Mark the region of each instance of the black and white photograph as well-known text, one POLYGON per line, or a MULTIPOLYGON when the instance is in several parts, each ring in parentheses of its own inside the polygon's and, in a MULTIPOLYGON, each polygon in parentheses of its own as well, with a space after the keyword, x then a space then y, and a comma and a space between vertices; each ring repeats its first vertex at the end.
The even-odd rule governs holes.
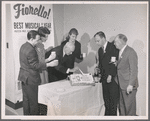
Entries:
POLYGON ((148 119, 148 105, 149 101, 148 96, 149 92, 148 67, 149 44, 148 40, 149 32, 149 2, 147 1, 1 1, 1 37, 2 35, 1 47, 1 119, 13 119, 48 120, 68 119, 73 120, 125 120, 144 120, 148 119))

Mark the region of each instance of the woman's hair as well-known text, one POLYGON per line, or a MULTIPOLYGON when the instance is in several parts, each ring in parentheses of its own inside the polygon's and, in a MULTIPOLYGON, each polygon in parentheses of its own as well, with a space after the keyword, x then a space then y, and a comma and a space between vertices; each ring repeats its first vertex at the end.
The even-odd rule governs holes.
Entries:
POLYGON ((38 30, 38 34, 39 32, 40 36, 45 37, 45 34, 50 34, 50 32, 48 28, 46 27, 39 27, 38 30))
POLYGON ((74 34, 75 34, 77 37, 78 33, 77 29, 73 28, 69 31, 69 35, 74 34))
POLYGON ((37 31, 33 30, 32 30, 28 32, 27 35, 27 39, 30 40, 31 38, 35 39, 36 35, 40 35, 39 34, 37 31))
POLYGON ((68 36, 74 34, 77 36, 78 34, 78 32, 76 28, 72 28, 69 32, 67 37, 66 38, 67 41, 70 37, 68 36))

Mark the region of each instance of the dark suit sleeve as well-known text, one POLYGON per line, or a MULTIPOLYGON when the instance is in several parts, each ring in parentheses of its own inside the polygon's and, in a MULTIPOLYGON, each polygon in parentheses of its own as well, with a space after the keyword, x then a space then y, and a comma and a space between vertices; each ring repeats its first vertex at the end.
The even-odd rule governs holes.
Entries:
POLYGON ((76 46, 76 50, 75 54, 76 58, 81 59, 80 56, 81 58, 81 45, 78 41, 78 44, 74 45, 76 46))
MULTIPOLYGON (((109 64, 109 75, 116 76, 117 72, 117 68, 114 63, 110 63, 112 64, 109 64)), ((111 53, 112 51, 109 63, 111 61, 111 57, 116 57, 116 61, 118 59, 119 49, 118 51, 114 45, 112 45, 111 53)))
POLYGON ((58 66, 55 67, 56 70, 61 72, 65 74, 66 74, 68 67, 65 67, 62 63, 62 59, 63 57, 59 55, 57 55, 56 58, 57 61, 58 59, 58 66))
MULTIPOLYGON (((62 48, 63 48, 63 45, 60 46, 58 46, 52 49, 50 52, 48 52, 48 55, 50 55, 51 51, 55 51, 56 52, 56 58, 54 60, 58 60, 58 65, 54 67, 58 71, 63 73, 66 74, 66 71, 67 71, 68 67, 65 66, 64 63, 67 63, 67 62, 64 62, 68 60, 64 60, 64 57, 63 57, 63 51, 62 48)), ((69 63, 69 62, 68 63, 69 63)))
POLYGON ((76 41, 74 54, 75 56, 75 62, 79 63, 83 61, 83 57, 81 55, 81 44, 77 41, 76 41))
POLYGON ((48 51, 45 53, 45 59, 47 59, 50 55, 52 50, 48 51))
POLYGON ((27 57, 30 67, 31 68, 35 70, 36 70, 46 69, 46 63, 41 63, 38 61, 38 57, 36 51, 34 49, 32 50, 28 53, 27 57))
POLYGON ((108 75, 115 76, 117 74, 117 70, 115 65, 114 64, 110 64, 109 66, 109 70, 108 75))
POLYGON ((117 49, 116 48, 114 44, 112 42, 111 44, 110 48, 111 47, 109 56, 108 60, 107 64, 108 62, 108 68, 107 66, 105 70, 107 75, 115 76, 117 73, 117 68, 114 63, 109 63, 111 62, 111 58, 114 57, 116 57, 116 61, 118 58, 119 50, 117 49))
POLYGON ((59 65, 55 67, 55 69, 65 74, 66 74, 68 68, 63 66, 64 65, 58 64, 59 65))

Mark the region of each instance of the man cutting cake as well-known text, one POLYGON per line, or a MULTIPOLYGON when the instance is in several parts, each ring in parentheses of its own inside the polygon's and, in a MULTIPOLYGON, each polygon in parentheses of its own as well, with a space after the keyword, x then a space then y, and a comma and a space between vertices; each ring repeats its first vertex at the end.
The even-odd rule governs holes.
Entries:
POLYGON ((57 53, 56 54, 56 58, 54 59, 58 60, 58 64, 59 62, 58 66, 50 68, 48 68, 49 82, 53 82, 65 79, 68 78, 66 77, 79 69, 78 67, 74 67, 74 60, 71 55, 75 48, 75 45, 69 42, 68 42, 63 46, 61 45, 54 48, 50 51, 46 53, 46 57, 50 57, 48 56, 53 52, 57 53))

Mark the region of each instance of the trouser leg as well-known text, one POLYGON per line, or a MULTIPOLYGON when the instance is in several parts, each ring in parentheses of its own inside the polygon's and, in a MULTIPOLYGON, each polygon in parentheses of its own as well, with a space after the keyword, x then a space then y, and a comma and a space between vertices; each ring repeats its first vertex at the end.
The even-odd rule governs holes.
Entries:
POLYGON ((120 97, 120 115, 125 116, 125 115, 132 116, 136 116, 136 94, 137 90, 133 90, 132 93, 128 94, 127 93, 125 90, 121 90, 120 97))
POLYGON ((28 85, 28 95, 29 99, 30 111, 30 115, 38 115, 38 111, 39 113, 38 108, 38 85, 28 85))
POLYGON ((41 104, 39 104, 39 107, 40 115, 47 115, 47 105, 41 104))
POLYGON ((27 85, 25 85, 22 81, 22 86, 23 100, 23 111, 24 115, 30 115, 30 111, 29 100, 27 90, 27 85))
POLYGON ((102 82, 103 94, 104 103, 105 107, 105 115, 109 115, 109 109, 110 111, 109 106, 110 101, 109 103, 109 97, 108 86, 106 82, 102 82))
POLYGON ((110 108, 109 112, 110 110, 109 115, 117 115, 117 106, 119 99, 119 93, 118 86, 115 81, 113 81, 107 85, 109 85, 109 110, 110 108))

